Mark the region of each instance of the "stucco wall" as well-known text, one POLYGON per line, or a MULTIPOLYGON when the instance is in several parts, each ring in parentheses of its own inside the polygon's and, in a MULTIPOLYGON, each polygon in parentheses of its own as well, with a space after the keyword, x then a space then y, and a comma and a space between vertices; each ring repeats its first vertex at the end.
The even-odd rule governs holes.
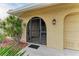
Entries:
MULTIPOLYGON (((64 47, 64 42, 63 44, 64 40, 64 20, 65 16, 73 12, 79 12, 79 6, 78 8, 79 4, 58 4, 60 5, 52 6, 51 6, 44 8, 33 10, 31 10, 27 12, 23 12, 21 16, 23 18, 24 22, 22 23, 26 23, 26 26, 27 26, 28 21, 33 17, 35 17, 35 16, 43 18, 44 22, 45 20, 47 31, 47 47, 55 48, 59 49, 63 49, 64 47), (53 26, 52 21, 55 17, 56 21, 56 25, 54 25, 53 26)), ((23 32, 22 36, 21 41, 26 42, 26 31, 27 31, 26 27, 25 28, 23 25, 23 32)))

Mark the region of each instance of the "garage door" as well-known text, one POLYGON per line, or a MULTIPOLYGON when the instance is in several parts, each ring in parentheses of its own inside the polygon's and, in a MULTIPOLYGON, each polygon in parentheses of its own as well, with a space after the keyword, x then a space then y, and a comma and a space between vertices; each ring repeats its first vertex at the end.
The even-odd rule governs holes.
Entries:
POLYGON ((72 15, 68 15, 65 19, 65 23, 64 34, 64 48, 75 49, 75 50, 79 50, 79 14, 70 14, 72 15))

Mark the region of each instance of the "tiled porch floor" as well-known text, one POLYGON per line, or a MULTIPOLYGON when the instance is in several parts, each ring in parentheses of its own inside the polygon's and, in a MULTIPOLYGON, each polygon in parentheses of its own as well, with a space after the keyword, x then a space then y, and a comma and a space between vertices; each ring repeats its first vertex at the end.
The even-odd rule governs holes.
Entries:
POLYGON ((26 50, 26 54, 25 52, 24 56, 30 55, 31 56, 79 56, 79 51, 69 50, 70 49, 65 49, 62 51, 55 49, 51 48, 47 48, 47 47, 43 45, 38 45, 41 46, 37 49, 29 48, 28 46, 32 43, 28 44, 29 45, 22 50, 26 50))

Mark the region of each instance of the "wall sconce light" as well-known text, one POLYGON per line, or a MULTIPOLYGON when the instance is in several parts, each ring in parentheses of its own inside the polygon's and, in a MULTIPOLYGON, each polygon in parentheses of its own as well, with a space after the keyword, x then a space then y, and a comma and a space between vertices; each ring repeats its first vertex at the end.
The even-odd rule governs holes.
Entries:
POLYGON ((52 21, 53 25, 56 25, 56 19, 53 19, 52 21))

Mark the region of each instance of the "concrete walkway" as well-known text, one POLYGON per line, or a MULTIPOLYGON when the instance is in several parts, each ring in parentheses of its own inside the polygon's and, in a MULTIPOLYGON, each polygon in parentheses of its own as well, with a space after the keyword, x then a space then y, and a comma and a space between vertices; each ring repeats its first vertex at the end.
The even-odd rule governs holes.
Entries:
MULTIPOLYGON (((47 48, 46 46, 43 45, 39 45, 40 47, 37 49, 30 48, 28 47, 31 43, 27 47, 22 50, 26 50, 26 53, 24 54, 24 56, 30 55, 29 56, 79 56, 79 51, 69 50, 68 49, 64 49, 63 51, 60 51, 61 50, 53 49, 53 48, 47 48)), ((38 45, 38 44, 37 45, 38 45)))

